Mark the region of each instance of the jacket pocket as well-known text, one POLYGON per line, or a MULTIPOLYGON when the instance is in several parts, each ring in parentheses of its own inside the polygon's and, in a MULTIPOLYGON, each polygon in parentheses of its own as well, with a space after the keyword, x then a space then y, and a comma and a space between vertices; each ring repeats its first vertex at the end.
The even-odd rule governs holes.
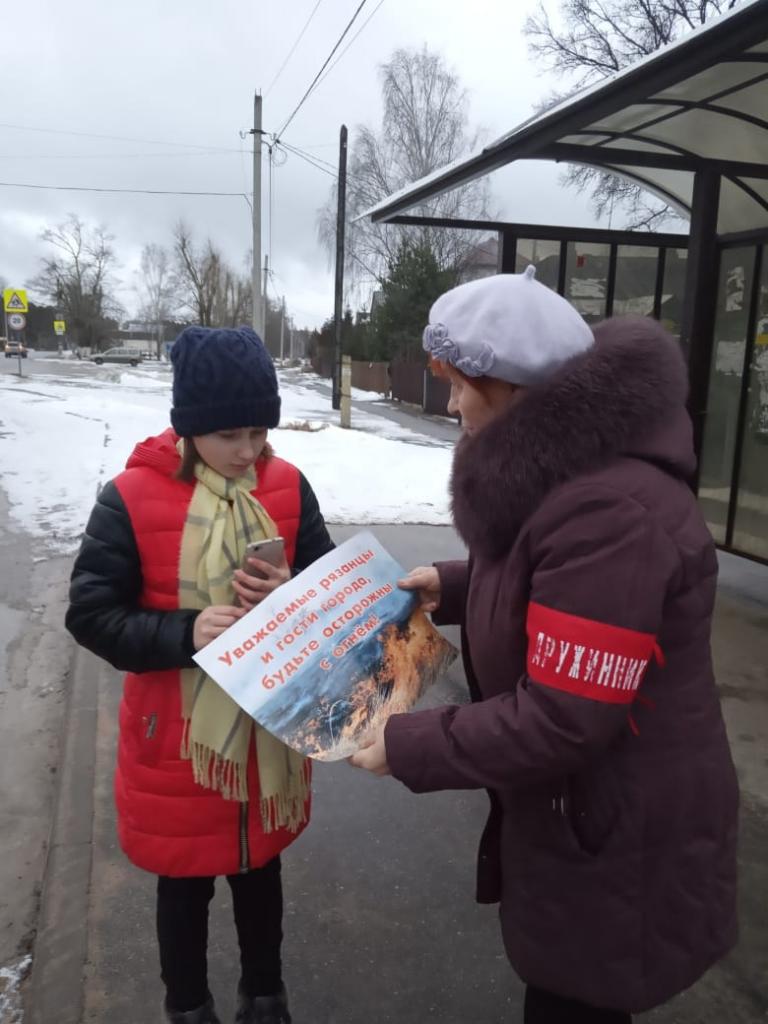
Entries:
POLYGON ((137 758, 140 763, 147 765, 155 764, 160 759, 161 747, 159 732, 160 722, 160 715, 158 711, 148 710, 137 719, 135 725, 135 732, 137 744, 137 758))
POLYGON ((615 776, 606 768, 589 771, 566 779, 563 792, 564 815, 574 839, 580 849, 591 856, 599 855, 621 827, 622 811, 621 791, 615 776))
POLYGON ((173 677, 163 678, 157 674, 150 680, 137 676, 127 676, 124 706, 126 715, 121 720, 121 731, 125 731, 125 738, 137 763, 152 766, 167 758, 172 729, 173 713, 172 698, 177 693, 178 683, 173 677))

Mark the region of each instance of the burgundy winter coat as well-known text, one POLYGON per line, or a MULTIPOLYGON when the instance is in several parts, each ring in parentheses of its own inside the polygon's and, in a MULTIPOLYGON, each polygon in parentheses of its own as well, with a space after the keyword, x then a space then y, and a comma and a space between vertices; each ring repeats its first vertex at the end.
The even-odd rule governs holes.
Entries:
POLYGON ((570 362, 555 379, 530 389, 521 402, 457 446, 452 482, 454 521, 470 552, 469 562, 438 565, 443 589, 438 621, 462 623, 465 667, 475 703, 392 717, 384 735, 392 773, 415 792, 487 787, 493 807, 480 848, 478 899, 499 903, 503 937, 510 961, 525 982, 589 1004, 635 1012, 647 1010, 689 986, 736 942, 737 785, 712 670, 710 640, 717 568, 714 546, 687 482, 694 468, 690 422, 685 411, 686 373, 678 348, 657 323, 643 318, 623 318, 600 325, 594 349, 570 362))

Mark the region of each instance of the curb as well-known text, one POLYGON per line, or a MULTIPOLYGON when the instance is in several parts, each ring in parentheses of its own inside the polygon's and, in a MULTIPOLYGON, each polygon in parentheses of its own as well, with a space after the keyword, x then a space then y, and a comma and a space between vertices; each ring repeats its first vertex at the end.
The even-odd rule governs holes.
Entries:
POLYGON ((83 1011, 83 971, 88 949, 88 909, 92 854, 95 755, 97 712, 97 659, 76 647, 70 669, 72 684, 63 724, 62 745, 57 792, 55 796, 48 853, 42 888, 40 911, 33 953, 33 963, 25 1000, 25 1023, 30 1024, 80 1024, 83 1011))

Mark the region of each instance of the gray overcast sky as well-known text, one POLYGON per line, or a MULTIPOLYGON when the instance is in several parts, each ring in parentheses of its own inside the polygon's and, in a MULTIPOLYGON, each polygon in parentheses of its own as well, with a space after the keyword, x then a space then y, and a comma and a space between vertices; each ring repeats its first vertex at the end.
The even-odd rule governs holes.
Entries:
MULTIPOLYGON (((238 133, 251 127, 254 89, 267 88, 314 5, 315 0, 217 0, 134 0, 128 5, 89 0, 29 0, 13 21, 15 35, 0 64, 0 88, 5 99, 0 130, 0 181, 103 187, 248 192, 251 188, 250 136, 243 142, 238 133)), ((535 0, 386 0, 340 63, 307 102, 284 136, 286 141, 335 163, 339 125, 379 124, 381 109, 377 68, 397 46, 427 46, 442 53, 469 91, 471 121, 492 139, 531 114, 532 105, 557 84, 535 72, 528 59, 522 25, 535 0)), ((183 216, 201 238, 210 235, 236 267, 244 267, 250 244, 250 212, 244 199, 95 194, 0 187, 0 273, 11 286, 23 286, 36 272, 45 247, 39 231, 73 211, 89 222, 105 222, 116 237, 121 300, 131 316, 138 306, 136 269, 141 248, 147 241, 169 245, 174 223, 183 216)), ((297 325, 317 325, 333 311, 332 277, 316 234, 316 212, 326 198, 331 179, 293 155, 274 173, 273 290, 284 293, 297 325)), ((494 204, 512 220, 592 225, 586 199, 558 188, 556 168, 529 163, 494 175, 494 204)), ((264 104, 264 127, 276 132, 303 94, 358 4, 358 0, 323 0, 297 51, 264 104)), ((379 0, 369 0, 353 31, 375 10, 379 0)))

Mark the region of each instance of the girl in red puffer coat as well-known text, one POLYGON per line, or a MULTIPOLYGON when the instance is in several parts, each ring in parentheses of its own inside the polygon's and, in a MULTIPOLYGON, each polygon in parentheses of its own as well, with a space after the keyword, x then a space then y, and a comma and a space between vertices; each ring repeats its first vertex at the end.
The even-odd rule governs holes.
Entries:
POLYGON ((72 576, 67 627, 78 642, 126 673, 122 704, 115 785, 120 843, 132 863, 157 875, 157 929, 167 1019, 174 1024, 218 1023, 206 973, 208 907, 217 875, 226 875, 232 894, 242 964, 237 1024, 291 1024, 281 972, 282 896, 279 853, 304 829, 309 819, 310 777, 309 764, 254 723, 193 661, 193 656, 279 585, 333 548, 313 490, 297 468, 273 455, 266 432, 279 424, 280 402, 275 371, 262 341, 250 330, 189 327, 173 344, 173 428, 136 446, 125 470, 103 488, 90 518, 72 576), (264 579, 242 571, 247 543, 280 534, 285 540, 285 559, 278 567, 251 560, 264 579))

